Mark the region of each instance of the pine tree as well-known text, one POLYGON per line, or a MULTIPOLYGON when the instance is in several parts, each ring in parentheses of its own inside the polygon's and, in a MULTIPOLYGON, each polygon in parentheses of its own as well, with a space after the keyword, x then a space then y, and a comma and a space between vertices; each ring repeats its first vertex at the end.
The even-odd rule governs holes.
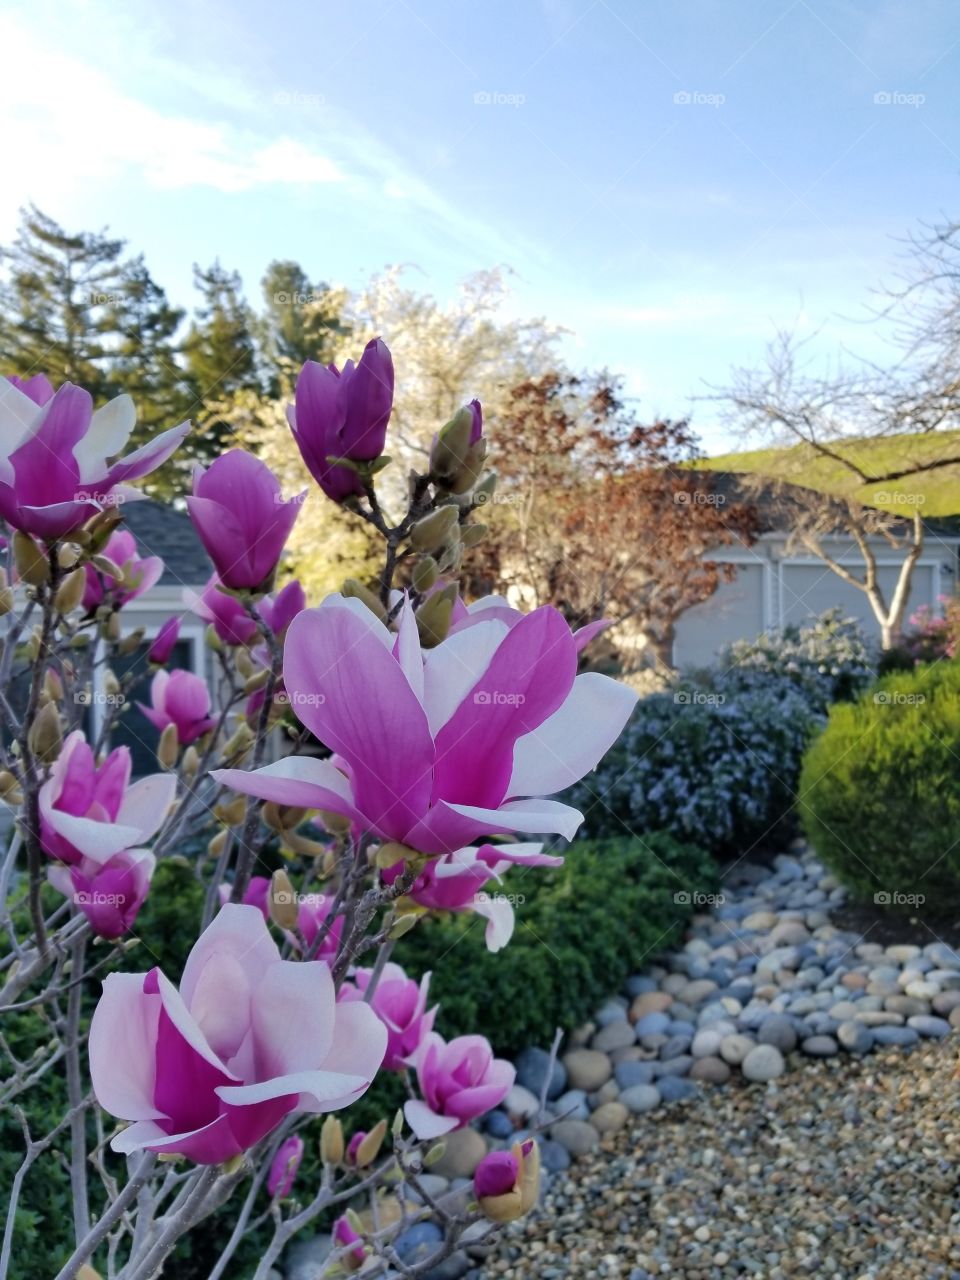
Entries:
POLYGON ((328 363, 334 359, 337 346, 351 330, 340 318, 346 297, 325 284, 311 282, 303 268, 293 260, 275 260, 269 264, 261 281, 264 309, 259 325, 266 380, 270 396, 291 395, 297 373, 306 360, 328 363))

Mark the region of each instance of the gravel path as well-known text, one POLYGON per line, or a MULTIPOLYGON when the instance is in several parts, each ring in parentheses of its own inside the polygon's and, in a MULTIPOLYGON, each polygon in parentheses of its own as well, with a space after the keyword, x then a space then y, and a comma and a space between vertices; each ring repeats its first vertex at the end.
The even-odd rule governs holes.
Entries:
POLYGON ((775 1083, 750 1085, 740 1079, 663 1109, 603 1141, 602 1147, 553 1179, 541 1216, 514 1226, 476 1276, 517 1280, 610 1277, 633 1280, 667 1275, 702 1280, 758 1275, 766 1280, 823 1275, 848 1280, 960 1280, 960 1083, 954 1080, 958 1036, 908 1051, 885 1049, 864 1060, 809 1061, 775 1083))

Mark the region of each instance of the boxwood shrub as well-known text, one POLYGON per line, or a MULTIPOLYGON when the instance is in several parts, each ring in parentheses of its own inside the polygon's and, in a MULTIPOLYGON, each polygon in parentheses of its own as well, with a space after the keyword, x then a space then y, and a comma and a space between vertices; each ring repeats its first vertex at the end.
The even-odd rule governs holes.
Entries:
POLYGON ((879 906, 913 905, 911 898, 921 897, 929 908, 955 911, 960 905, 960 663, 945 661, 904 673, 890 674, 853 704, 835 706, 825 729, 812 743, 804 759, 800 785, 800 813, 809 839, 827 864, 855 891, 876 901, 879 906))
POLYGON ((484 919, 471 915, 425 919, 397 948, 396 957, 412 975, 433 970, 431 994, 441 1005, 436 1027, 445 1037, 477 1031, 487 1035, 500 1055, 534 1044, 549 1045, 557 1027, 570 1030, 592 1013, 605 997, 618 992, 625 978, 670 944, 690 914, 693 896, 715 891, 717 872, 712 860, 698 848, 678 842, 665 833, 655 833, 641 839, 579 842, 567 849, 564 866, 556 869, 511 869, 497 891, 517 896, 515 932, 507 947, 490 955, 484 943, 484 919))

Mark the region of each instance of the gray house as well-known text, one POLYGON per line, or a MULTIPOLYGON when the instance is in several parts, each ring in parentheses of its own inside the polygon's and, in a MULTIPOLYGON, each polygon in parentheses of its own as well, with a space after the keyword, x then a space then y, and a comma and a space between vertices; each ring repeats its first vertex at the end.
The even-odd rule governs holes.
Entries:
MULTIPOLYGON (((881 629, 864 592, 844 580, 817 555, 795 544, 795 485, 778 485, 776 491, 743 487, 738 476, 720 474, 712 477, 715 489, 732 499, 755 502, 763 531, 752 546, 721 547, 711 556, 736 565, 736 578, 721 585, 710 599, 685 611, 675 627, 674 666, 684 667, 711 663, 722 646, 736 639, 751 639, 765 631, 811 620, 833 606, 860 622, 866 636, 879 644, 881 629)), ((924 520, 923 550, 913 570, 905 617, 924 604, 939 612, 939 599, 956 591, 960 537, 956 520, 924 520)), ((890 600, 907 552, 890 545, 881 533, 866 539, 885 599, 890 600)), ((864 555, 838 518, 835 529, 821 534, 818 540, 826 554, 862 579, 865 567, 864 555)))

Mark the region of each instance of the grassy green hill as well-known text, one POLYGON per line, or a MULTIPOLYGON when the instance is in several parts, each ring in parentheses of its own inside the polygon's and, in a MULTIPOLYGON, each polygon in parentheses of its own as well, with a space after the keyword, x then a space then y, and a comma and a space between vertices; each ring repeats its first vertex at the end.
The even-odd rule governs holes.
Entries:
MULTIPOLYGON (((854 497, 866 504, 907 515, 918 503, 925 518, 960 514, 960 461, 893 482, 864 485, 840 463, 825 457, 803 443, 792 447, 764 449, 723 455, 699 461, 698 467, 712 470, 772 476, 822 492, 854 497)), ((902 435, 875 439, 851 440, 835 446, 835 451, 854 462, 869 474, 879 474, 945 458, 960 457, 960 431, 945 431, 922 436, 902 435)))

